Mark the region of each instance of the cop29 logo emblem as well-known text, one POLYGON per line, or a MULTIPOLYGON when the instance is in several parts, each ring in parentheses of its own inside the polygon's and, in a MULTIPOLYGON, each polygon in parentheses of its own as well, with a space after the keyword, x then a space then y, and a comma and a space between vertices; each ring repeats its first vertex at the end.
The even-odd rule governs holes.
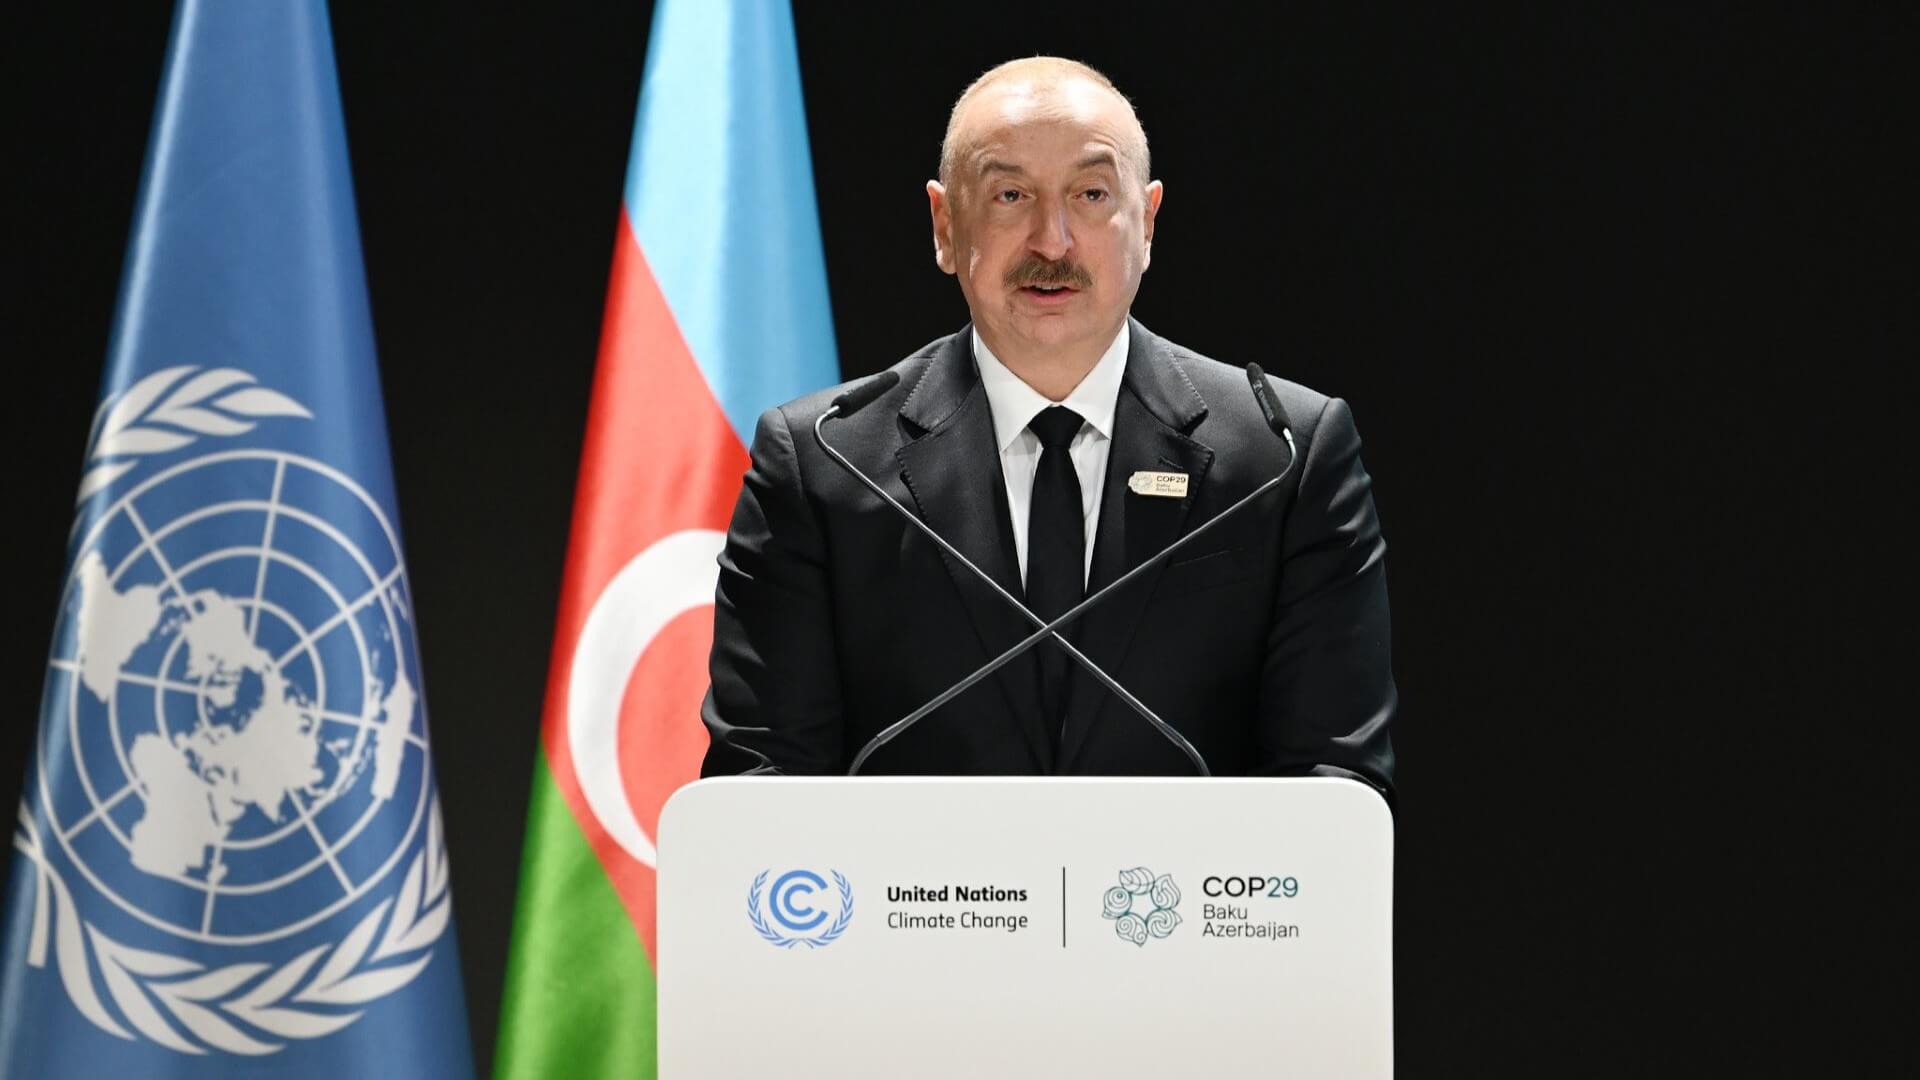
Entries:
POLYGON ((789 870, 775 879, 769 891, 766 884, 771 869, 756 874, 749 890, 747 910, 750 923, 762 938, 775 946, 790 949, 797 945, 819 948, 832 943, 845 931, 854 911, 854 898, 849 880, 837 871, 829 871, 835 887, 829 893, 827 881, 812 871, 804 869, 789 870), (834 897, 829 906, 835 909, 832 914, 817 905, 825 897, 834 897), (771 923, 763 909, 763 892, 766 896, 765 908, 770 910, 771 923))
POLYGON ((1149 938, 1167 938, 1182 921, 1176 909, 1182 895, 1168 874, 1156 876, 1145 867, 1119 871, 1119 884, 1107 889, 1103 895, 1103 917, 1114 921, 1116 933, 1120 938, 1137 946, 1143 946, 1149 938))

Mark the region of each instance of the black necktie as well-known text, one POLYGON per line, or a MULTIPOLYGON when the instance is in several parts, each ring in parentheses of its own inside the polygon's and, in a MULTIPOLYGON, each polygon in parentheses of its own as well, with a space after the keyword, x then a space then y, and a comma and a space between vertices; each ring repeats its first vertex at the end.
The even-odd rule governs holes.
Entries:
MULTIPOLYGON (((1026 591, 1029 605, 1037 616, 1050 621, 1072 608, 1084 598, 1085 525, 1080 486, 1069 448, 1084 421, 1070 409, 1055 406, 1044 409, 1028 425, 1044 447, 1034 477, 1028 527, 1026 591)), ((1071 661, 1057 643, 1038 646, 1041 700, 1057 752, 1067 701, 1067 684, 1071 661)))

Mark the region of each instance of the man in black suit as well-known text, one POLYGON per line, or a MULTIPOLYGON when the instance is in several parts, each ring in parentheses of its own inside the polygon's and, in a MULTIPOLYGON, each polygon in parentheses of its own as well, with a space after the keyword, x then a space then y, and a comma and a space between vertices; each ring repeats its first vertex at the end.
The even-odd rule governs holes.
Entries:
MULTIPOLYGON (((1043 618, 1055 617, 1266 481, 1288 462, 1289 448, 1267 427, 1243 373, 1155 336, 1127 314, 1149 257, 1162 184, 1151 180, 1146 139, 1130 106, 1101 74, 1071 61, 1034 57, 988 71, 955 104, 930 198, 937 264, 958 279, 974 321, 898 363, 899 385, 826 431, 838 449, 1043 618)), ((1347 405, 1284 380, 1268 380, 1295 433, 1299 456, 1280 487, 1089 612, 1067 636, 1193 743, 1217 775, 1331 775, 1361 779, 1391 799, 1393 688, 1383 542, 1347 405)), ((720 564, 710 690, 701 712, 713 740, 702 773, 840 774, 872 736, 1021 639, 1032 627, 827 457, 810 430, 838 389, 828 389, 764 413, 720 564)), ((873 754, 862 772, 918 774, 1191 775, 1188 758, 1049 642, 1043 642, 873 754)))

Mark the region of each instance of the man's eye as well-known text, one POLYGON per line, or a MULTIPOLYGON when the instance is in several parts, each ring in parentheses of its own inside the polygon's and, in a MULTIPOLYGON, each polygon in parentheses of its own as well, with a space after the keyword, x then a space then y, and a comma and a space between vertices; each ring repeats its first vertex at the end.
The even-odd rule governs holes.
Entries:
POLYGON ((1110 196, 1106 190, 1096 188, 1089 189, 1084 193, 1085 197, 1089 202, 1098 203, 1106 201, 1110 196))
POLYGON ((1006 204, 1011 204, 1018 201, 1020 194, 1017 190, 1011 189, 1006 189, 997 193, 996 198, 999 201, 1006 204))

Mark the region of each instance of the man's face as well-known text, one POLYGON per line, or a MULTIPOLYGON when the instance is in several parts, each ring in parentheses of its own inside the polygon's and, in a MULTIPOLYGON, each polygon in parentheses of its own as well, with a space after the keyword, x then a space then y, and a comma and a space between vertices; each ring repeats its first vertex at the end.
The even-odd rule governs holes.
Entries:
POLYGON ((1161 198, 1160 183, 1142 184, 1133 154, 1139 138, 1128 109, 1113 94, 1088 81, 1070 78, 1050 87, 1015 78, 988 86, 967 105, 957 128, 950 190, 936 181, 928 184, 939 266, 957 277, 977 325, 995 351, 1042 355, 1072 348, 1104 349, 1120 329, 1149 261, 1154 218, 1161 198))

